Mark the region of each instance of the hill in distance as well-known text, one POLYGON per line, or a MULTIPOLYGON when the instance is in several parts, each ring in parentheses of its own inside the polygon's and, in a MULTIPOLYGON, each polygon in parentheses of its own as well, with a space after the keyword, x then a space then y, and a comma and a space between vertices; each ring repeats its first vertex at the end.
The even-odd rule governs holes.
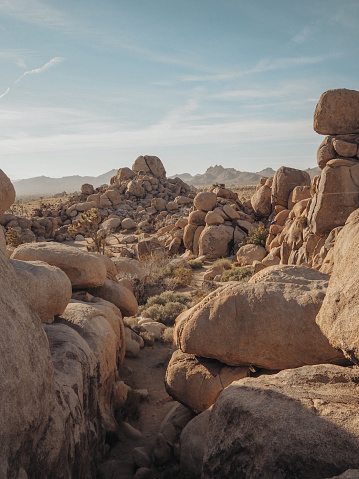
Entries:
MULTIPOLYGON (((216 183, 223 183, 227 186, 242 185, 256 185, 259 181, 261 177, 272 177, 276 171, 269 167, 255 173, 249 172, 242 172, 232 168, 225 168, 220 165, 216 165, 213 167, 209 167, 204 174, 198 174, 193 176, 188 173, 180 174, 172 176, 171 178, 175 178, 177 176, 190 185, 199 186, 204 186, 216 183)), ((318 166, 314 168, 310 168, 306 170, 311 177, 312 178, 321 171, 318 166)))
MULTIPOLYGON (((81 176, 77 175, 58 178, 54 178, 43 176, 13 181, 16 192, 17 199, 35 199, 41 197, 48 197, 65 192, 68 194, 81 190, 81 185, 85 183, 91 184, 95 187, 110 183, 110 178, 116 174, 117 169, 113 169, 99 176, 81 176)), ((275 171, 271 168, 267 168, 255 173, 251 172, 242 172, 232 168, 225 168, 219 164, 208 168, 204 174, 198 174, 194 176, 188 173, 185 173, 171 176, 171 178, 179 177, 185 182, 190 185, 199 186, 207 186, 216 183, 223 183, 227 186, 242 185, 256 185, 261 177, 270 177, 274 175, 275 171)), ((312 177, 320 173, 320 169, 318 167, 305 170, 312 177)))

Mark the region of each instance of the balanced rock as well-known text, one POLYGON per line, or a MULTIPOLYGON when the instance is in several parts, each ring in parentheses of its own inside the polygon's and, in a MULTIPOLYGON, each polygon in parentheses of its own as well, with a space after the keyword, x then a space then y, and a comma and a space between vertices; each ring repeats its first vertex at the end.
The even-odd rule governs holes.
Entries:
POLYGON ((103 261, 98 255, 83 251, 78 248, 62 244, 46 242, 39 242, 20 245, 13 253, 11 258, 24 261, 43 261, 51 265, 59 268, 66 273, 74 287, 93 287, 102 285, 106 278, 107 271, 103 261))
MULTIPOLYGON (((268 369, 281 369, 298 367, 304 364, 316 364, 326 362, 342 363, 344 359, 343 355, 330 346, 329 342, 320 330, 315 321, 325 295, 327 281, 323 279, 323 275, 319 273, 319 279, 302 284, 290 283, 269 282, 232 284, 216 290, 195 306, 181 313, 176 320, 174 336, 178 346, 184 352, 218 360, 226 364, 236 366, 255 365, 268 369)), ((256 274, 265 274, 265 270, 256 274)))
POLYGON ((320 134, 328 135, 332 135, 352 133, 359 133, 359 91, 344 89, 335 89, 324 92, 321 96, 315 110, 313 126, 315 131, 320 134))
POLYGON ((202 476, 209 479, 224 477, 246 477, 266 479, 281 478, 326 478, 342 473, 349 468, 359 468, 359 428, 357 418, 358 414, 359 370, 324 364, 282 371, 274 375, 243 379, 233 383, 222 392, 205 422, 208 426, 202 435, 207 438, 204 450, 202 476))
POLYGON ((56 267, 40 261, 23 261, 12 259, 10 261, 14 269, 19 280, 24 288, 33 308, 39 316, 42 322, 52 319, 54 316, 61 315, 70 301, 72 293, 71 283, 67 275, 60 269, 56 267))

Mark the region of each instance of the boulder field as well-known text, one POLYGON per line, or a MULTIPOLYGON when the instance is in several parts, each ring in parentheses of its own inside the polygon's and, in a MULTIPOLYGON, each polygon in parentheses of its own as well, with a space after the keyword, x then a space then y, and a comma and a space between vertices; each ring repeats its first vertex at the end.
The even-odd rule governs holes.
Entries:
POLYGON ((0 324, 0 477, 6 479, 97 479, 122 478, 167 477, 269 479, 326 479, 359 477, 359 367, 357 278, 359 243, 359 139, 358 92, 342 89, 323 93, 314 112, 314 130, 326 136, 318 148, 317 161, 322 173, 311 179, 305 171, 281 166, 272 178, 262 178, 251 199, 241 197, 221 184, 214 184, 206 191, 196 192, 178 178, 167 178, 164 166, 158 156, 138 156, 131 168, 120 168, 109 184, 96 189, 85 183, 79 193, 50 208, 41 208, 28 218, 14 214, 15 191, 8 177, 0 169, 0 324), (151 453, 141 446, 130 449, 132 458, 105 460, 117 440, 122 450, 128 452, 128 443, 143 436, 120 415, 125 404, 135 407, 135 397, 146 398, 146 391, 135 392, 120 379, 124 359, 136 361, 149 337, 159 340, 166 326, 145 316, 136 319, 145 333, 142 338, 128 326, 139 312, 134 286, 143 286, 145 275, 140 260, 144 257, 166 258, 172 256, 171 263, 186 269, 189 258, 211 262, 220 257, 255 272, 249 280, 217 284, 227 262, 222 260, 203 274, 203 281, 217 289, 195 301, 176 318, 173 331, 175 344, 168 359, 165 383, 167 392, 176 402, 159 426, 151 453), (89 250, 96 244, 82 221, 86 211, 96 223, 97 233, 117 255, 95 254, 79 244, 87 238, 89 250))

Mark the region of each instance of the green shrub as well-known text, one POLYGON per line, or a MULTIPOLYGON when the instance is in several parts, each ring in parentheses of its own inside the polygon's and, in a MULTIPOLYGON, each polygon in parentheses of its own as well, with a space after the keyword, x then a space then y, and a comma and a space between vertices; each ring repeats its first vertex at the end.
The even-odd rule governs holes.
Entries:
POLYGON ((245 240, 240 243, 239 242, 239 247, 241 247, 247 244, 251 244, 258 245, 265 247, 266 240, 269 233, 269 232, 264 226, 260 226, 253 232, 245 238, 245 240))
POLYGON ((252 267, 234 267, 230 270, 225 270, 221 277, 221 282, 236 281, 243 282, 247 282, 253 274, 254 272, 252 267))
POLYGON ((173 271, 174 280, 175 286, 176 287, 188 286, 191 282, 193 277, 193 272, 191 268, 187 268, 183 265, 181 265, 176 268, 173 271))
POLYGON ((168 291, 158 295, 156 295, 148 299, 145 305, 144 305, 139 308, 139 314, 167 325, 173 325, 175 320, 179 314, 192 305, 192 298, 188 295, 168 291))
POLYGON ((228 259, 224 258, 218 258, 213 264, 213 266, 220 266, 224 268, 226 270, 228 270, 232 268, 232 264, 228 259))

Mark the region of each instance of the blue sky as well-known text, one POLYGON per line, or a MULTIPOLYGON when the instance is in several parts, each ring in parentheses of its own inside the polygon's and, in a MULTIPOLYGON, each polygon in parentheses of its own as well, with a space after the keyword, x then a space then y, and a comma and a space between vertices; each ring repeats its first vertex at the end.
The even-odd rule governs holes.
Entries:
POLYGON ((161 158, 169 175, 177 173, 203 173, 207 167, 218 164, 244 171, 258 171, 268 166, 275 169, 282 165, 303 168, 316 166, 316 150, 322 139, 312 128, 312 119, 315 106, 322 92, 334 88, 359 89, 359 0, 316 0, 296 2, 285 0, 60 0, 0 0, 0 167, 13 179, 43 175, 57 177, 74 174, 99 175, 111 169, 131 165, 138 155, 151 154, 161 158))

